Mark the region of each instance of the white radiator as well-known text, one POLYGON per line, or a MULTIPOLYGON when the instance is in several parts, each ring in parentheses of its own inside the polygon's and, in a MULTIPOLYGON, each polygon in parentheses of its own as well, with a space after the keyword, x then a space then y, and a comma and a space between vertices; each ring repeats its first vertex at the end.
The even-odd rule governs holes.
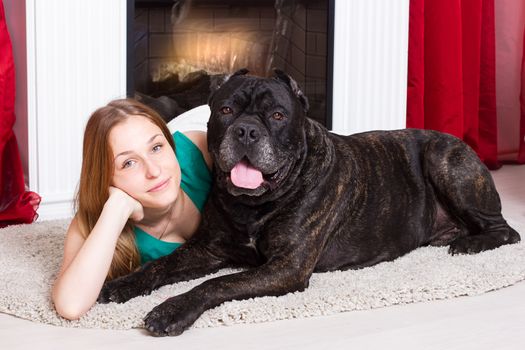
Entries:
POLYGON ((29 188, 42 196, 42 202, 38 211, 41 220, 71 216, 72 212, 72 201, 79 177, 81 163, 82 137, 85 124, 90 113, 96 108, 114 98, 125 96, 126 68, 126 0, 27 0, 26 6, 28 97, 28 117, 29 188))
POLYGON ((338 0, 335 4, 334 64, 333 107, 333 131, 342 134, 349 134, 364 131, 380 129, 397 129, 406 127, 406 100, 409 0, 338 0))

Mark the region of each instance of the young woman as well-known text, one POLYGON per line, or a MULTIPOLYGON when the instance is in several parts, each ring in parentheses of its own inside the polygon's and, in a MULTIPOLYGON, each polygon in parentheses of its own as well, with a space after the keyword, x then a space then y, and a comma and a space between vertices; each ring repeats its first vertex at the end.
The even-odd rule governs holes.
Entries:
POLYGON ((68 319, 77 319, 87 312, 95 302, 105 281, 127 274, 146 262, 168 254, 186 241, 197 230, 201 217, 201 213, 211 185, 211 161, 207 152, 206 136, 204 132, 194 131, 183 134, 176 131, 172 136, 165 123, 156 112, 135 100, 125 99, 114 101, 94 112, 87 123, 84 135, 82 168, 76 202, 76 213, 67 231, 62 266, 53 288, 52 297, 57 313, 68 319))

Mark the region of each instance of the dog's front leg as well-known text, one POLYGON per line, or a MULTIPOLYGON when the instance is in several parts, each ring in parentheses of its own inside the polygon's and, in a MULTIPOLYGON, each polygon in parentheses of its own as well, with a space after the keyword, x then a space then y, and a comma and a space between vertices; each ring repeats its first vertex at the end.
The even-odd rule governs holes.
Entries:
POLYGON ((296 291, 302 291, 307 287, 313 268, 306 268, 287 259, 279 259, 250 270, 234 274, 218 277, 207 281, 187 292, 171 298, 154 308, 145 318, 145 327, 156 336, 178 335, 191 326, 204 311, 231 300, 240 300, 254 297, 270 295, 277 296, 296 291))
POLYGON ((149 294, 154 290, 164 285, 197 278, 217 271, 221 268, 227 265, 226 261, 214 255, 206 248, 205 244, 197 242, 188 242, 170 254, 147 264, 137 271, 111 281, 105 283, 100 293, 97 301, 101 303, 115 302, 122 303, 134 297, 149 294))

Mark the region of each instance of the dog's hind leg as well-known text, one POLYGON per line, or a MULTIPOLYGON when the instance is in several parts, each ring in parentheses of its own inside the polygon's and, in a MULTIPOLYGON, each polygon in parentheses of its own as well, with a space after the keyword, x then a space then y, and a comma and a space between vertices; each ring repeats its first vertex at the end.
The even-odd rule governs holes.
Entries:
POLYGON ((429 142, 425 151, 425 173, 433 188, 437 199, 455 223, 462 229, 463 233, 451 242, 449 252, 453 254, 465 253, 470 254, 496 248, 502 245, 520 242, 520 235, 506 223, 501 213, 501 204, 500 199, 489 171, 480 161, 476 154, 465 144, 459 140, 450 136, 445 136, 429 142))

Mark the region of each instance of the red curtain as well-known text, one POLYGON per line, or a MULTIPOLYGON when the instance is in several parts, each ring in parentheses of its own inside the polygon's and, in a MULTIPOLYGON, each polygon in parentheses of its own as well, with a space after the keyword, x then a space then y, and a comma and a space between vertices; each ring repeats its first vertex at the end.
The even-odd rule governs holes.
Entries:
POLYGON ((14 104, 15 100, 15 74, 11 43, 6 23, 3 1, 0 0, 0 228, 12 224, 33 222, 37 216, 36 211, 41 198, 35 193, 26 191, 21 162, 15 135, 12 128, 15 122, 14 104))
MULTIPOLYGON (((482 161, 491 169, 498 169, 501 165, 498 155, 498 112, 497 114, 495 4, 494 0, 410 0, 407 108, 407 127, 433 129, 452 134, 464 140, 475 150, 482 161)), ((524 116, 522 111, 521 126, 523 135, 524 116)), ((522 134, 520 147, 525 150, 522 134)), ((516 125, 513 130, 519 130, 520 126, 516 125)))

